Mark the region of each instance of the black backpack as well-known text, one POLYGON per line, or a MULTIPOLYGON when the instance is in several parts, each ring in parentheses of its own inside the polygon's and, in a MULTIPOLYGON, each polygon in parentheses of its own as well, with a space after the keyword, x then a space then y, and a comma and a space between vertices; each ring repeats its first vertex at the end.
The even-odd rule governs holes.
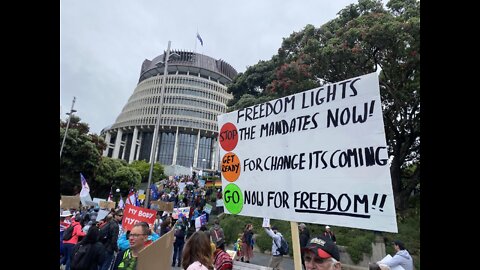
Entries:
POLYGON ((70 225, 64 232, 63 237, 62 239, 67 241, 71 239, 73 235, 74 227, 79 224, 75 224, 77 225, 70 225))
POLYGON ((71 259, 70 266, 72 270, 77 270, 88 269, 90 268, 91 258, 89 258, 88 254, 92 245, 93 244, 78 244, 78 247, 74 248, 71 259))
POLYGON ((289 252, 289 247, 288 242, 282 237, 284 236, 280 236, 281 238, 281 243, 279 247, 276 242, 275 240, 274 242, 277 247, 277 251, 281 254, 279 255, 287 255, 289 252))

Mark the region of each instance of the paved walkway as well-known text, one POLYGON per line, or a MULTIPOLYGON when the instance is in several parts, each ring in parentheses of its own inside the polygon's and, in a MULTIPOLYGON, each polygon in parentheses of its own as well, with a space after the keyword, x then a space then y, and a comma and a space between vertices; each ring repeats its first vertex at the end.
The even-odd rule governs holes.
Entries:
MULTIPOLYGON (((263 266, 268 266, 270 259, 271 255, 258 252, 254 252, 254 256, 250 261, 250 263, 263 266)), ((284 256, 284 258, 282 264, 284 270, 294 270, 294 263, 293 258, 284 256)), ((180 267, 173 267, 170 269, 183 269, 180 267)))

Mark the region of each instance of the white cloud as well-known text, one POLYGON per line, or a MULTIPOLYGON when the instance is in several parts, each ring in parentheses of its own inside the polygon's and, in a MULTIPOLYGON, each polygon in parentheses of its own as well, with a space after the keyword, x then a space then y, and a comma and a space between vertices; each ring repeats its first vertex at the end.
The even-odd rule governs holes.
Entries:
POLYGON ((151 59, 163 53, 167 46, 168 40, 172 41, 172 49, 195 50, 197 28, 204 42, 204 46, 196 45, 196 51, 218 59, 223 59, 240 72, 262 60, 269 60, 280 48, 282 39, 294 32, 301 31, 308 23, 317 27, 336 17, 339 10, 356 1, 350 0, 323 1, 315 0, 296 1, 278 0, 254 0, 234 1, 218 0, 188 1, 184 0, 174 1, 146 0, 142 1, 114 0, 95 1, 91 0, 78 1, 72 0, 61 1, 61 23, 60 27, 61 53, 61 82, 60 103, 64 115, 70 108, 73 96, 77 97, 75 108, 79 117, 90 125, 91 132, 98 133, 106 126, 113 124, 138 82, 140 67, 144 59, 151 59))

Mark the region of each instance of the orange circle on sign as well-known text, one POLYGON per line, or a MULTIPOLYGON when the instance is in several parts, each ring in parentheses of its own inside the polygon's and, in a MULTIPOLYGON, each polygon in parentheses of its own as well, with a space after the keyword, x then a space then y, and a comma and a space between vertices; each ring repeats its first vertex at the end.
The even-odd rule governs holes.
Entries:
POLYGON ((231 152, 229 152, 223 156, 222 161, 221 170, 222 168, 222 174, 225 179, 230 182, 233 182, 237 180, 240 174, 241 169, 240 162, 240 161, 237 155, 231 152))
POLYGON ((225 151, 229 151, 233 150, 236 146, 238 142, 238 132, 236 127, 233 123, 229 122, 226 122, 222 127, 220 131, 219 137, 219 141, 221 146, 225 151))

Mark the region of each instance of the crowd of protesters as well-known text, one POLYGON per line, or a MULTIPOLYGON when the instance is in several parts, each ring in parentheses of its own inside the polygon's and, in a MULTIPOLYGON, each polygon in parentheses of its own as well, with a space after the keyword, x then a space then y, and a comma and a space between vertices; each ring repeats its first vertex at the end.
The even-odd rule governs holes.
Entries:
MULTIPOLYGON (((225 251, 225 236, 218 219, 213 222, 213 226, 208 230, 206 223, 197 224, 201 216, 208 222, 208 213, 204 211, 207 199, 214 196, 218 199, 222 198, 220 189, 207 189, 200 187, 197 179, 186 176, 162 181, 161 189, 153 190, 155 194, 151 194, 151 198, 167 202, 173 202, 174 208, 189 207, 188 217, 180 213, 175 220, 170 212, 158 211, 154 222, 150 224, 143 222, 138 222, 129 230, 124 230, 122 223, 124 212, 122 208, 112 209, 103 219, 98 220, 99 206, 92 206, 79 209, 60 209, 60 269, 71 270, 113 270, 120 269, 135 270, 137 265, 137 258, 141 250, 172 230, 174 234, 173 248, 173 255, 171 259, 171 267, 177 266, 187 270, 227 270, 233 268, 232 256, 225 251), (63 237, 70 227, 71 237, 67 239, 63 237), (179 183, 187 183, 184 189, 180 190, 179 183)), ((341 265, 335 236, 328 225, 321 236, 310 238, 310 233, 303 222, 299 225, 300 235, 300 242, 303 268, 308 270, 317 269, 341 269, 341 265)), ((247 263, 253 258, 254 236, 254 225, 249 223, 243 229, 234 245, 237 260, 247 263)), ((275 269, 282 269, 282 256, 278 252, 281 235, 277 227, 265 228, 266 233, 272 238, 272 256, 269 266, 275 269)), ((405 253, 403 243, 398 245, 400 251, 405 253)))

